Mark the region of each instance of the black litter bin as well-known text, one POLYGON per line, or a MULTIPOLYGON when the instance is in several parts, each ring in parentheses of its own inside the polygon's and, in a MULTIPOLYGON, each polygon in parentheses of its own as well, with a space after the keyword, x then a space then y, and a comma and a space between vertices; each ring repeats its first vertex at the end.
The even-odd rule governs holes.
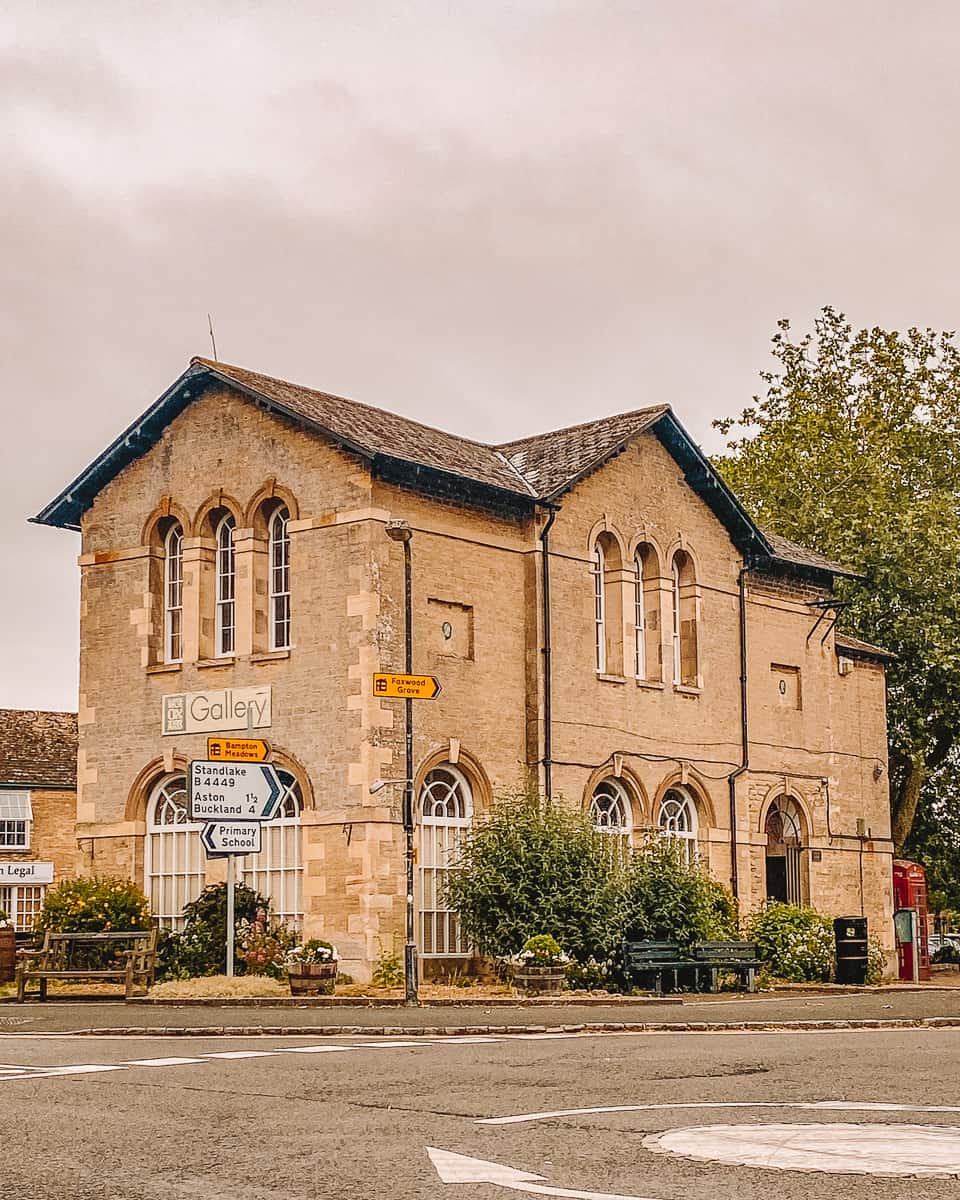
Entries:
POLYGON ((863 917, 841 917, 834 920, 834 928, 836 948, 836 980, 838 984, 863 985, 866 981, 868 962, 868 946, 867 919, 863 917))

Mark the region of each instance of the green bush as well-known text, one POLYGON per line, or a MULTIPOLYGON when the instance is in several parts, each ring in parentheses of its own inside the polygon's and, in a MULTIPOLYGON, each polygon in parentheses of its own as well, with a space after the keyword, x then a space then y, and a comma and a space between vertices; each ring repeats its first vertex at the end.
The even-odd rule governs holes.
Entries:
MULTIPOLYGON (((158 950, 158 979, 181 979, 222 974, 225 968, 226 952, 226 915, 227 887, 224 883, 207 886, 196 900, 183 907, 185 922, 182 931, 165 933, 160 939, 158 950)), ((257 892, 241 884, 235 884, 235 940, 234 973, 240 975, 245 974, 246 966, 241 955, 241 936, 245 923, 254 923, 260 914, 269 914, 270 902, 257 892)))
POLYGON ((810 908, 771 902, 747 920, 747 936, 756 944, 758 956, 767 966, 771 975, 782 980, 797 982, 827 982, 833 977, 835 970, 835 941, 832 921, 810 908))
POLYGON ((620 918, 621 936, 616 940, 659 940, 676 942, 686 952, 698 941, 735 936, 737 926, 735 901, 721 885, 711 880, 694 864, 688 862, 683 848, 671 839, 658 839, 633 853, 622 874, 620 918))
POLYGON ((564 965, 567 960, 559 944, 554 937, 548 934, 539 934, 529 938, 521 949, 519 957, 527 964, 533 966, 547 966, 564 965))
POLYGON ((502 959, 516 953, 532 935, 551 934, 568 954, 580 960, 603 959, 616 937, 620 864, 611 857, 609 838, 594 831, 589 816, 560 804, 542 805, 536 796, 521 792, 499 798, 487 817, 475 825, 465 838, 455 870, 447 875, 446 900, 458 913, 465 937, 482 954, 502 959))
POLYGON ((148 902, 142 891, 129 880, 113 877, 80 877, 66 880, 47 890, 41 911, 36 922, 36 932, 52 931, 73 933, 148 930, 151 922, 148 902))

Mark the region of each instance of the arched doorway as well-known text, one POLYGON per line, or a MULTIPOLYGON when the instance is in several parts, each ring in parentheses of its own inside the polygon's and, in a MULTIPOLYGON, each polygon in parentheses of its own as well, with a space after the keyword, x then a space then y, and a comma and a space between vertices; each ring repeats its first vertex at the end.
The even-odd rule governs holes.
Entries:
POLYGON ((766 846, 765 855, 766 899, 791 904, 800 904, 804 903, 801 863, 801 853, 803 845, 803 817, 798 805, 792 797, 781 795, 771 804, 765 822, 766 846))

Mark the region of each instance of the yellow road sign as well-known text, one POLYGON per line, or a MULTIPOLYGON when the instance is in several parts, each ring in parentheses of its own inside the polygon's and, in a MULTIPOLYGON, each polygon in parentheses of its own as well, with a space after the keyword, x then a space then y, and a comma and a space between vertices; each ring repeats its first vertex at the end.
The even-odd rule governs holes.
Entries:
POLYGON ((207 759, 217 761, 248 761, 261 762, 266 760, 270 752, 269 744, 265 740, 253 738, 219 737, 209 737, 207 741, 207 759))
POLYGON ((440 681, 431 675, 376 673, 373 677, 373 695, 384 698, 421 699, 435 699, 442 689, 440 681))

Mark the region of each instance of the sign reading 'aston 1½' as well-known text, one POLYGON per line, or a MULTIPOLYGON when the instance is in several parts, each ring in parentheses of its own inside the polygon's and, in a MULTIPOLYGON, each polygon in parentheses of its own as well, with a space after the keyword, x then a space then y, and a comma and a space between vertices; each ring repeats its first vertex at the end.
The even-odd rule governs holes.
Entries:
POLYGON ((284 788, 274 767, 269 764, 245 762, 234 763, 205 760, 194 760, 189 763, 189 783, 188 800, 190 821, 268 821, 275 815, 284 788))

